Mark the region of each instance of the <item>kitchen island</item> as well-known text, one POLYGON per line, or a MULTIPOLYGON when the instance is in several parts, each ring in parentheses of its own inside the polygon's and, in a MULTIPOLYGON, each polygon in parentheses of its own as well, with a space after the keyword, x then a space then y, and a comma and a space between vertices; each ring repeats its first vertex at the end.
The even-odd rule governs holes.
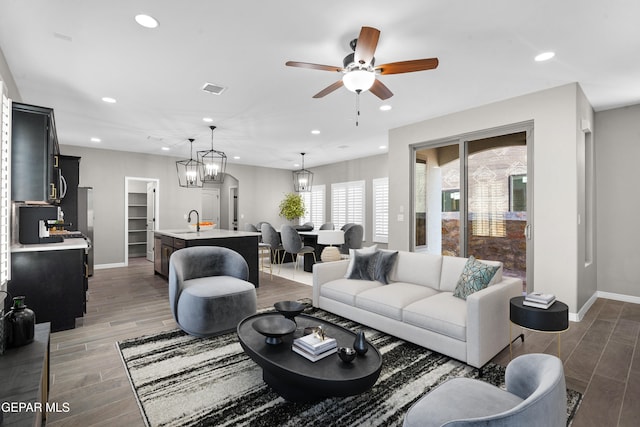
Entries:
POLYGON ((154 267, 155 273, 168 278, 169 270, 169 258, 174 251, 187 247, 202 246, 219 246, 231 249, 241 254, 249 265, 249 282, 253 283, 256 289, 259 285, 258 254, 258 241, 261 234, 256 232, 235 231, 219 229, 197 231, 193 230, 161 230, 155 231, 154 254, 154 267))

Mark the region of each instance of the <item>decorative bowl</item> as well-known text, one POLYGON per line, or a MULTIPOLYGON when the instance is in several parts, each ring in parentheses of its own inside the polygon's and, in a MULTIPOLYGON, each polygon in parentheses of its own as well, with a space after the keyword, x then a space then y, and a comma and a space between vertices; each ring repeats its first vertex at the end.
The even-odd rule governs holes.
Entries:
MULTIPOLYGON (((211 230, 215 228, 216 224, 212 222, 206 221, 204 222, 200 222, 200 231, 202 231, 211 230)), ((189 228, 193 230, 197 230, 197 224, 189 224, 189 228)))
POLYGON ((275 317, 272 316, 268 317, 264 317, 256 320, 252 323, 252 327, 258 332, 266 337, 265 342, 273 345, 282 343, 282 337, 292 333, 296 330, 296 324, 291 320, 281 317, 275 317))
POLYGON ((346 363, 351 363, 354 359, 356 356, 356 352, 353 348, 347 347, 339 347, 337 351, 338 354, 341 360, 346 363))
POLYGON ((298 315, 305 309, 305 305, 297 301, 281 301, 274 304, 274 308, 286 318, 292 320, 298 315))

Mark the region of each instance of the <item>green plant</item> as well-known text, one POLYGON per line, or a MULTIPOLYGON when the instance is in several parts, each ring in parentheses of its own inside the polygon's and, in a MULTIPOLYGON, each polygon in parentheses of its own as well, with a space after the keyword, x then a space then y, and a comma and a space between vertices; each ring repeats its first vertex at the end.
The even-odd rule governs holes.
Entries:
POLYGON ((304 216, 306 210, 305 209, 304 201, 301 195, 296 193, 288 193, 282 201, 281 201, 279 206, 280 210, 280 216, 285 218, 290 221, 304 216))

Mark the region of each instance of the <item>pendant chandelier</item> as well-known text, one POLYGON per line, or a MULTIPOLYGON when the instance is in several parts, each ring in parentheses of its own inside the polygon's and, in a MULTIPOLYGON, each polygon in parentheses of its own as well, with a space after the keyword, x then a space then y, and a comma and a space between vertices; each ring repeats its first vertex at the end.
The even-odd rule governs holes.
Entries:
POLYGON ((313 184, 313 174, 311 171, 304 169, 304 157, 305 153, 301 153, 302 159, 302 169, 294 171, 293 170, 294 191, 299 192, 310 192, 313 184))
POLYGON ((189 138, 190 146, 190 158, 185 160, 176 161, 176 166, 178 177, 180 187, 191 188, 200 188, 204 186, 200 176, 202 164, 197 160, 193 158, 193 145, 194 139, 189 138))
POLYGON ((216 128, 216 126, 210 126, 211 132, 211 149, 206 151, 197 151, 199 161, 202 165, 202 181, 212 183, 223 183, 225 176, 225 172, 227 160, 226 153, 213 149, 213 132, 216 128))

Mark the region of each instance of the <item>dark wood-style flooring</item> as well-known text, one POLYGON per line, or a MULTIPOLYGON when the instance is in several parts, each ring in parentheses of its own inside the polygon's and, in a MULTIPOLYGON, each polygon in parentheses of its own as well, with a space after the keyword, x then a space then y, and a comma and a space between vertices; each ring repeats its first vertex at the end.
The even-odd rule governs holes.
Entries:
MULTIPOLYGON (((49 413, 47 426, 145 426, 116 346, 117 341, 177 327, 168 307, 167 281, 153 274, 153 264, 141 259, 131 260, 129 267, 97 270, 89 281, 88 312, 75 329, 51 334, 51 378, 50 401, 69 404, 69 413, 49 413)), ((637 344, 640 331, 640 305, 598 299, 581 322, 571 324, 570 330, 562 335, 562 354, 568 386, 584 393, 584 399, 573 424, 574 427, 591 426, 635 426, 640 416, 640 352, 637 344)), ((311 297, 311 287, 274 276, 263 274, 258 292, 258 307, 269 307, 278 301, 311 297)), ((526 332, 525 343, 517 342, 513 346, 514 355, 533 352, 557 353, 556 335, 526 332)), ((495 357, 494 362, 506 365, 509 361, 509 348, 495 357)))

